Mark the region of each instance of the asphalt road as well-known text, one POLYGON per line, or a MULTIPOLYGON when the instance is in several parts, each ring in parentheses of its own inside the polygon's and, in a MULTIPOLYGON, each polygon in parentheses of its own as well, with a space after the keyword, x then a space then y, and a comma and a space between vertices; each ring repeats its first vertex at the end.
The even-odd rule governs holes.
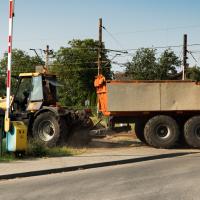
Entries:
POLYGON ((130 164, 108 167, 56 174, 34 177, 3 181, 0 181, 0 200, 10 200, 14 199, 21 200, 64 200, 62 199, 71 200, 125 200, 123 199, 134 200, 148 199, 155 200, 196 200, 200 200, 200 154, 192 154, 186 156, 156 160, 130 164))

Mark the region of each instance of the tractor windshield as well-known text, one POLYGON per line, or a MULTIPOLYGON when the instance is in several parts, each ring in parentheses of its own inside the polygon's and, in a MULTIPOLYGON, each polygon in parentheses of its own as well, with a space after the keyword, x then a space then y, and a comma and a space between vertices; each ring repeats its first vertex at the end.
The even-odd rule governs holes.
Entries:
POLYGON ((34 102, 32 101, 41 101, 43 100, 43 96, 42 83, 42 77, 40 76, 36 76, 38 77, 33 77, 32 80, 32 89, 30 99, 30 101, 34 102))

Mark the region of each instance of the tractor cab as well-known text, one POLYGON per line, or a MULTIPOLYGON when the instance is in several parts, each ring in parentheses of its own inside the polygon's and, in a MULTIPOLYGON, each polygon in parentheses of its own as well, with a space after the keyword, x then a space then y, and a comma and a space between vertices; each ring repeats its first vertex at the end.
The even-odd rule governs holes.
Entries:
POLYGON ((37 111, 43 106, 52 106, 56 105, 57 100, 56 93, 56 87, 57 85, 56 76, 51 74, 35 73, 23 73, 19 75, 19 78, 14 97, 12 104, 12 107, 13 111, 26 112, 28 111, 33 112, 37 111))

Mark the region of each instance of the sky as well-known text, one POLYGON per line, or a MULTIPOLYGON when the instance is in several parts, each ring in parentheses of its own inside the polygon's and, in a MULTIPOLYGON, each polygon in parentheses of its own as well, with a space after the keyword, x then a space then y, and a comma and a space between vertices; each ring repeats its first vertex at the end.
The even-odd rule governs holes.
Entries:
MULTIPOLYGON (((13 48, 19 48, 31 54, 29 48, 44 49, 47 44, 53 49, 57 50, 62 46, 68 46, 68 42, 73 39, 84 39, 89 38, 98 39, 98 19, 102 16, 104 28, 109 32, 103 31, 103 40, 107 48, 119 50, 126 49, 135 49, 143 47, 155 47, 181 45, 183 42, 183 33, 188 34, 188 44, 200 44, 200 1, 198 0, 15 0, 14 36, 13 48)), ((8 6, 9 0, 0 0, 0 58, 2 58, 3 54, 7 49, 8 21, 8 6)), ((114 61, 122 63, 130 61, 135 51, 133 50, 128 54, 118 55, 114 61)), ((193 52, 197 62, 190 56, 189 62, 193 64, 200 64, 200 52, 193 52)), ((182 48, 173 48, 177 56, 181 56, 182 48)), ((189 51, 198 51, 200 46, 193 46, 189 47, 189 51)), ((111 59, 116 54, 110 54, 111 59)), ((158 49, 158 53, 164 50, 158 49)), ((117 71, 121 69, 115 66, 117 71)))

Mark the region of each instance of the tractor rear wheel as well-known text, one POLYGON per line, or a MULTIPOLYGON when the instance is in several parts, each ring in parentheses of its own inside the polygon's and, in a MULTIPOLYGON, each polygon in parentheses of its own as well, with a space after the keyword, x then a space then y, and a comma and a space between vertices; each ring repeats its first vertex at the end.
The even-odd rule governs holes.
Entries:
POLYGON ((47 146, 50 147, 56 146, 60 141, 58 140, 64 140, 64 132, 66 132, 66 136, 68 130, 65 126, 65 124, 63 120, 59 117, 54 114, 55 113, 49 112, 44 112, 46 113, 42 113, 35 118, 37 119, 34 120, 32 132, 33 136, 33 138, 43 143, 47 146))

